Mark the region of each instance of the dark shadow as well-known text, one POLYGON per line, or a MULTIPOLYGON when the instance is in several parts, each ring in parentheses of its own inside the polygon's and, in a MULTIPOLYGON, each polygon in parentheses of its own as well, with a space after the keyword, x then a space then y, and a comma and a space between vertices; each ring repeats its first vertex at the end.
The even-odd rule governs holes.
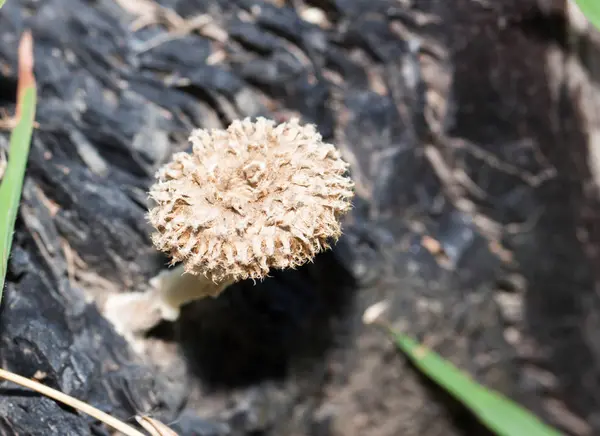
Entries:
MULTIPOLYGON (((355 288, 352 277, 337 261, 332 251, 318 255, 313 264, 308 264, 296 270, 273 271, 272 276, 261 282, 244 281, 231 286, 216 299, 208 299, 191 303, 183 309, 180 320, 174 325, 172 333, 179 343, 193 370, 206 384, 208 388, 220 388, 248 386, 266 379, 283 379, 296 359, 322 359, 324 354, 335 339, 333 327, 336 318, 342 316, 351 305, 355 288)), ((169 327, 163 326, 163 335, 169 327)))
MULTIPOLYGON (((532 141, 535 147, 557 171, 556 177, 538 187, 528 187, 529 202, 540 212, 532 228, 508 237, 506 242, 513 251, 519 272, 526 280, 524 324, 526 333, 534 342, 533 356, 527 363, 550 371, 559 380, 555 391, 549 394, 563 400, 570 410, 585 419, 597 411, 600 403, 597 393, 600 388, 600 373, 593 349, 600 346, 599 332, 585 332, 586 323, 600 315, 600 309, 593 273, 599 263, 587 257, 578 236, 584 223, 581 218, 582 210, 596 211, 586 223, 593 247, 598 247, 600 236, 597 221, 599 206, 585 195, 585 186, 589 179, 587 139, 579 108, 574 105, 574 96, 562 85, 559 96, 552 95, 550 86, 555 80, 548 75, 548 47, 565 47, 566 25, 554 16, 547 20, 541 15, 526 11, 524 20, 507 19, 503 28, 494 12, 474 14, 472 2, 456 1, 457 28, 453 30, 455 51, 453 63, 457 67, 454 94, 457 101, 456 122, 452 134, 473 141, 489 152, 499 154, 509 144, 524 140, 532 141)), ((491 175, 489 185, 495 193, 507 192, 517 187, 491 175)), ((506 206, 499 200, 493 207, 497 219, 508 216, 502 211, 506 206)), ((543 404, 537 393, 538 398, 519 398, 526 404, 543 404)), ((510 13, 519 14, 519 5, 512 6, 510 13)), ((523 2, 522 10, 531 8, 530 2, 523 2)), ((484 166, 489 176, 492 170, 484 166)), ((516 161, 515 155, 507 157, 516 161)))

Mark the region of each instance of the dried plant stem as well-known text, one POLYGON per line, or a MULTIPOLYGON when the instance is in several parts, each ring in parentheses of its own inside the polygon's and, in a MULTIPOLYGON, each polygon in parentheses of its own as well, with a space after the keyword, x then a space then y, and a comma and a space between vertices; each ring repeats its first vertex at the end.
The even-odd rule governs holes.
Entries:
POLYGON ((159 421, 148 416, 138 416, 134 417, 138 423, 152 436, 178 436, 178 434, 166 425, 159 421))
POLYGON ((127 436, 147 436, 134 428, 90 405, 54 389, 32 380, 2 369, 0 369, 0 378, 4 379, 40 393, 41 394, 72 407, 95 418, 118 431, 127 436))

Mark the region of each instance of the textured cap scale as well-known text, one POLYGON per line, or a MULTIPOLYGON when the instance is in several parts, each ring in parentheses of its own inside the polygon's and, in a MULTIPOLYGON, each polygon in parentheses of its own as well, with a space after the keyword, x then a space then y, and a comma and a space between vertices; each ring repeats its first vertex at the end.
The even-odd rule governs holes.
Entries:
POLYGON ((150 196, 157 204, 149 212, 150 221, 157 231, 152 239, 158 249, 169 254, 175 262, 183 262, 186 273, 202 275, 215 282, 234 281, 248 278, 259 279, 267 275, 270 268, 281 269, 298 266, 310 260, 319 252, 327 248, 329 239, 337 240, 341 233, 339 218, 351 208, 353 182, 346 175, 348 164, 342 160, 339 152, 332 144, 324 143, 313 125, 300 125, 297 120, 278 124, 260 117, 254 123, 248 119, 233 122, 226 130, 195 130, 190 137, 193 148, 192 153, 176 153, 172 160, 158 171, 156 184, 150 189, 150 196))

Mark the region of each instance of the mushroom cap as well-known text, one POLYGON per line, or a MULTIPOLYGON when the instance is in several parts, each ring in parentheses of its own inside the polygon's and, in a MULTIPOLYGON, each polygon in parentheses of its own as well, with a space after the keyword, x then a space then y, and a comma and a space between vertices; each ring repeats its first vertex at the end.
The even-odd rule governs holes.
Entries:
POLYGON ((341 234, 340 217, 350 209, 354 183, 346 174, 348 166, 334 146, 323 142, 314 125, 300 125, 296 119, 276 125, 271 119, 259 118, 254 122, 248 118, 234 122, 226 129, 194 130, 189 139, 192 145, 192 153, 179 152, 156 173, 157 180, 150 190, 150 196, 157 204, 149 211, 149 220, 157 231, 151 236, 155 246, 172 257, 172 262, 182 262, 187 273, 204 276, 217 283, 245 279, 260 279, 266 276, 270 268, 293 268, 311 260, 319 252, 329 247, 328 240, 337 240, 341 234))

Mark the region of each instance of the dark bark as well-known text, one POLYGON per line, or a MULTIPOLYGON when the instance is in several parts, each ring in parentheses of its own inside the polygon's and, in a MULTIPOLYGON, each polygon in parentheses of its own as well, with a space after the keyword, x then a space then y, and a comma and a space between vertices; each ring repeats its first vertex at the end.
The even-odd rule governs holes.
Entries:
MULTIPOLYGON (((364 308, 385 298, 391 303, 387 316, 396 326, 418 338, 486 385, 504 392, 568 434, 598 434, 598 336, 591 327, 600 313, 595 285, 595 191, 590 189, 588 121, 572 78, 574 60, 563 2, 446 0, 394 1, 330 0, 265 2, 245 0, 165 0, 160 4, 187 20, 207 13, 213 21, 186 34, 168 12, 156 15, 157 24, 133 31, 131 14, 112 1, 52 0, 21 2, 9 0, 0 13, 0 105, 11 112, 14 106, 17 40, 25 27, 33 30, 39 96, 37 122, 0 320, 1 366, 29 377, 42 374, 44 382, 129 421, 137 413, 152 414, 184 435, 438 435, 485 434, 470 414, 419 374, 379 332, 360 323, 364 308), (281 120, 295 114, 317 125, 324 136, 341 148, 351 164, 358 191, 354 209, 345 222, 345 235, 333 251, 297 271, 278 273, 261 284, 239 283, 216 299, 187 305, 178 322, 157 327, 138 353, 110 327, 97 307, 109 293, 143 289, 166 261, 150 245, 146 193, 156 169, 176 150, 186 149, 186 136, 193 127, 222 127, 238 117, 263 115, 281 120), (320 8, 328 22, 312 24, 301 18, 305 6, 320 8), (592 236, 582 243, 582 229, 592 236)), ((54 402, 5 383, 0 394, 2 434, 108 434, 106 428, 54 402)))

